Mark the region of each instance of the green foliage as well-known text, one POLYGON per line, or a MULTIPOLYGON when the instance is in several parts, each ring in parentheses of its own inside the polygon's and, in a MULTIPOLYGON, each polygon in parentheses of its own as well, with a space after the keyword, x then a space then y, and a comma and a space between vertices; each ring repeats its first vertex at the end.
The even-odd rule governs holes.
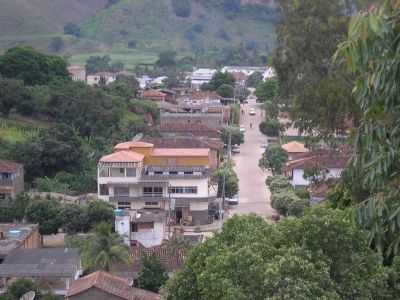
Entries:
POLYGON ((42 235, 56 234, 61 226, 62 224, 61 208, 61 204, 57 200, 53 199, 33 199, 26 209, 26 215, 28 222, 30 222, 39 224, 39 230, 42 235))
POLYGON ((23 97, 23 82, 19 80, 9 79, 0 79, 0 113, 7 117, 13 107, 17 106, 23 97))
POLYGON ((90 226, 94 227, 98 224, 102 223, 102 222, 110 224, 114 224, 114 209, 112 205, 103 201, 91 201, 88 203, 87 212, 87 220, 90 226))
POLYGON ((141 269, 138 276, 138 287, 147 290, 152 291, 158 293, 161 287, 165 284, 168 279, 168 274, 166 270, 161 263, 159 259, 155 256, 143 256, 141 263, 141 269))
MULTIPOLYGON (((294 202, 301 201, 298 197, 294 192, 292 188, 288 189, 282 190, 275 191, 277 192, 272 193, 271 198, 271 206, 278 211, 278 213, 284 216, 286 216, 290 215, 289 210, 294 202)), ((290 212, 293 212, 297 214, 300 214, 297 209, 293 207, 294 209, 290 212)))
POLYGON ((106 55, 102 56, 91 56, 87 59, 85 67, 88 74, 93 74, 99 72, 103 72, 110 71, 111 65, 111 59, 109 55, 106 55))
POLYGON ((273 225, 269 225, 259 217, 251 216, 241 217, 235 216, 225 222, 222 232, 209 239, 191 251, 183 269, 177 272, 171 280, 166 283, 165 296, 166 300, 207 299, 354 299, 385 299, 381 295, 387 293, 387 271, 382 267, 378 256, 368 247, 365 234, 354 223, 348 213, 321 208, 308 211, 303 218, 288 219, 273 225))
POLYGON ((88 209, 86 206, 82 206, 75 204, 68 204, 63 206, 60 213, 61 213, 63 228, 64 232, 70 234, 82 232, 86 232, 89 230, 90 226, 89 222, 91 221, 88 214, 88 209))
POLYGON ((281 124, 280 123, 278 119, 270 119, 266 121, 260 123, 259 128, 260 131, 265 135, 271 137, 278 137, 283 130, 283 125, 281 124))
POLYGON ((69 22, 64 25, 64 34, 72 35, 76 37, 80 37, 81 33, 79 26, 77 24, 70 22, 69 22))
POLYGON ((172 0, 172 5, 174 12, 176 15, 176 16, 184 18, 190 17, 191 13, 191 9, 192 9, 190 0, 172 0))
POLYGON ((169 51, 164 51, 159 54, 159 57, 157 63, 156 61, 157 66, 162 67, 172 67, 176 65, 176 57, 177 53, 174 51, 173 51, 167 50, 169 51))
POLYGON ((262 102, 271 101, 275 99, 279 94, 279 82, 277 79, 273 78, 272 79, 268 79, 264 82, 258 82, 260 83, 256 86, 256 90, 255 94, 258 102, 262 102))
POLYGON ((239 104, 235 104, 230 106, 230 124, 233 124, 235 126, 239 126, 240 124, 240 106, 239 104))
POLYGON ((214 177, 218 183, 218 191, 217 193, 218 197, 222 197, 223 193, 224 188, 225 190, 225 197, 231 198, 232 197, 238 194, 239 190, 239 180, 237 175, 233 168, 232 164, 228 162, 220 166, 218 170, 214 173, 214 177), (225 183, 224 185, 224 181, 225 179, 225 183))
POLYGON ((255 88, 259 86, 259 84, 263 81, 263 77, 262 73, 258 72, 255 72, 249 76, 246 82, 246 86, 249 87, 255 88))
POLYGON ((227 72, 216 72, 209 83, 203 85, 201 89, 206 90, 216 91, 223 85, 228 85, 232 87, 235 85, 235 80, 232 74, 231 74, 227 72))
POLYGON ((296 188, 295 191, 296 195, 300 198, 302 199, 306 199, 309 200, 310 198, 310 192, 306 189, 308 188, 296 188))
MULTIPOLYGON (((310 207, 310 200, 309 198, 305 198, 303 199, 296 199, 289 204, 288 209, 287 211, 289 216, 299 217, 303 216, 304 212, 306 208, 310 207)), ((296 195, 298 198, 297 194, 296 195)))
POLYGON ((269 176, 266 180, 266 185, 270 187, 269 188, 272 194, 273 193, 277 192, 280 190, 284 190, 289 189, 292 187, 287 177, 282 175, 276 175, 274 176, 269 176))
POLYGON ((40 296, 40 291, 38 285, 31 280, 29 279, 23 279, 23 278, 17 280, 8 287, 7 292, 8 296, 12 299, 20 299, 24 294, 28 292, 33 291, 38 295, 38 299, 42 299, 40 296))
POLYGON ((296 125, 300 130, 310 132, 316 131, 323 136, 329 136, 338 131, 342 131, 346 120, 350 119, 357 120, 358 109, 351 94, 350 78, 341 67, 333 63, 331 59, 336 49, 338 42, 344 39, 350 17, 353 11, 358 8, 356 1, 342 1, 338 0, 330 1, 328 6, 326 0, 303 0, 295 1, 279 0, 282 14, 282 23, 278 30, 278 45, 273 60, 273 64, 278 76, 280 87, 280 97, 289 99, 291 116, 296 125))
POLYGON ((7 50, 3 56, 0 56, 0 73, 3 77, 21 80, 27 85, 34 85, 47 84, 53 80, 69 80, 69 76, 66 62, 61 57, 48 55, 41 53, 30 47, 16 47, 7 50))
POLYGON ((234 96, 234 90, 233 86, 227 84, 223 84, 219 86, 216 91, 221 97, 226 98, 233 98, 234 96))
POLYGON ((239 145, 243 143, 244 141, 244 136, 243 132, 241 132, 239 127, 236 127, 231 126, 227 127, 224 127, 222 130, 220 135, 221 139, 225 145, 228 145, 229 143, 229 134, 231 137, 231 144, 234 145, 239 145))
POLYGON ((284 149, 279 145, 269 145, 268 147, 263 154, 263 155, 259 162, 259 166, 264 169, 270 170, 274 175, 282 174, 283 168, 285 164, 288 159, 288 155, 284 149))
POLYGON ((96 226, 95 230, 91 236, 84 242, 81 248, 81 254, 84 268, 89 271, 101 270, 108 271, 117 263, 128 263, 132 260, 129 254, 129 248, 122 242, 122 238, 117 234, 112 231, 112 225, 105 223, 101 223, 96 226))

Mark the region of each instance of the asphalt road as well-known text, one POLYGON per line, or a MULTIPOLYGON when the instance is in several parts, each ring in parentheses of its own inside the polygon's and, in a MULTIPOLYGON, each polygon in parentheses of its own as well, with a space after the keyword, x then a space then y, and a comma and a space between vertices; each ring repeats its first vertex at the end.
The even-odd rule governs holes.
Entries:
POLYGON ((261 145, 266 143, 266 138, 258 129, 260 123, 263 119, 261 108, 256 104, 255 99, 249 99, 249 103, 244 105, 245 112, 242 116, 241 124, 246 128, 245 137, 245 142, 240 147, 240 153, 232 155, 235 162, 235 169, 239 178, 239 204, 231 209, 230 214, 238 214, 240 215, 252 213, 265 217, 270 217, 274 212, 270 204, 270 192, 265 184, 265 180, 269 174, 261 170, 258 166, 258 162, 265 149, 261 148, 261 145), (256 111, 256 116, 250 116, 249 111, 253 107, 256 111), (249 127, 251 122, 252 128, 249 127))

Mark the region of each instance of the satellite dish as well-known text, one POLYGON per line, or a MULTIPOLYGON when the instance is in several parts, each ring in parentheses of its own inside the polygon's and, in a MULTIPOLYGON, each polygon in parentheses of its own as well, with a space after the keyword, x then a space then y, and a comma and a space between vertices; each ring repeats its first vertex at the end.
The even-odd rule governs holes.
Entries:
POLYGON ((19 299, 22 300, 34 300, 36 295, 34 291, 31 291, 26 293, 19 299))
POLYGON ((135 142, 141 140, 143 138, 143 134, 141 133, 138 134, 134 136, 136 137, 133 137, 132 141, 135 142))

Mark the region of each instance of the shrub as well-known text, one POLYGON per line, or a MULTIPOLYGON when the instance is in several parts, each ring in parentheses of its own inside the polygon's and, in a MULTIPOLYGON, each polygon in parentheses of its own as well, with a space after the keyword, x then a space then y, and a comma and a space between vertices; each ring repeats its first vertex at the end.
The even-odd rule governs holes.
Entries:
POLYGON ((299 199, 293 191, 293 190, 288 189, 286 190, 281 190, 277 192, 272 193, 271 200, 271 206, 275 209, 282 215, 287 216, 288 214, 290 205, 295 201, 298 201, 299 199))
POLYGON ((278 191, 284 189, 288 190, 292 188, 292 187, 289 181, 286 177, 281 175, 276 175, 278 176, 272 176, 267 178, 266 183, 269 187, 271 192, 273 193, 278 191))
POLYGON ((308 199, 306 200, 310 199, 310 195, 309 191, 305 188, 297 188, 299 189, 295 189, 295 192, 298 197, 302 199, 308 199))
POLYGON ((191 1, 189 0, 172 0, 172 5, 174 12, 176 16, 185 18, 190 17, 191 13, 191 1))
POLYGON ((305 209, 309 207, 310 205, 310 201, 307 199, 299 199, 291 202, 288 206, 288 215, 290 216, 299 217, 303 216, 305 209))
POLYGON ((260 122, 259 129, 264 135, 272 137, 278 137, 283 129, 283 126, 280 124, 278 119, 271 119, 261 123, 260 122))

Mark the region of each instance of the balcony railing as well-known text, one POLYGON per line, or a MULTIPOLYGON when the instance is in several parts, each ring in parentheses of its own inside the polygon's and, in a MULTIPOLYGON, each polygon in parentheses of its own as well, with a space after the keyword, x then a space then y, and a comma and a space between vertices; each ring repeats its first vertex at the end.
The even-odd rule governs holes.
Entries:
POLYGON ((11 179, 0 179, 0 186, 12 186, 14 185, 14 181, 11 179))
POLYGON ((164 196, 162 194, 158 196, 155 195, 151 196, 152 197, 141 195, 143 196, 123 196, 119 195, 111 196, 109 198, 110 202, 126 202, 145 201, 150 201, 152 200, 157 201, 161 201, 168 200, 168 197, 164 196))

